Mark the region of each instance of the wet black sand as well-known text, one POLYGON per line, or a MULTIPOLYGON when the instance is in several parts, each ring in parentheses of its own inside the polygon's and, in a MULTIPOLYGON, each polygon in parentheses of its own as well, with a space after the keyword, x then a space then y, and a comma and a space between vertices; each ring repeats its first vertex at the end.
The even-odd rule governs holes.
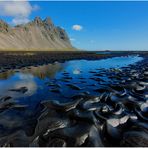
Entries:
POLYGON ((29 66, 36 66, 45 64, 52 63, 56 61, 61 62, 63 62, 67 60, 80 59, 98 59, 112 56, 110 55, 106 55, 108 56, 102 55, 97 55, 96 53, 92 52, 64 52, 60 51, 62 52, 0 52, 0 71, 2 72, 8 69, 15 69, 24 67, 29 66))
POLYGON ((0 72, 3 72, 9 69, 18 69, 23 67, 32 66, 36 66, 51 63, 56 62, 54 61, 63 62, 69 60, 81 59, 92 60, 102 59, 112 57, 137 54, 144 56, 148 54, 148 52, 111 52, 111 54, 96 54, 96 51, 91 52, 81 51, 75 51, 63 52, 65 51, 57 52, 53 51, 47 52, 31 52, 26 51, 22 52, 10 52, 12 51, 4 52, 1 51, 0 54, 0 72))
MULTIPOLYGON (((1 122, 5 123, 5 127, 0 127, 0 146, 53 146, 92 146, 132 146, 136 147, 141 146, 148 146, 148 73, 148 61, 147 54, 141 54, 145 59, 135 65, 131 65, 124 67, 120 70, 116 69, 110 69, 106 70, 102 69, 99 73, 91 71, 98 82, 97 75, 100 77, 100 75, 111 78, 110 84, 105 85, 104 83, 101 88, 95 90, 99 92, 98 96, 91 96, 85 92, 72 97, 68 103, 60 103, 57 101, 43 101, 38 104, 32 112, 27 112, 27 106, 19 105, 15 104, 11 97, 0 98, 1 103, 0 106, 0 118, 1 122), (10 112, 14 109, 21 117, 15 120, 5 118, 5 112, 10 112), (22 119, 20 113, 27 114, 30 118, 26 119, 22 119)), ((12 90, 15 91, 21 91, 22 93, 27 90, 24 87, 19 90, 12 90)))

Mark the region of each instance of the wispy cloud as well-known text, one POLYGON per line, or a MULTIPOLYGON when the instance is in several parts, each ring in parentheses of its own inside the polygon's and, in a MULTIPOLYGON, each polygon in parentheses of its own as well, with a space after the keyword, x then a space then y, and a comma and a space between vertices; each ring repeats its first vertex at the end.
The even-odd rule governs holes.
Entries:
POLYGON ((25 24, 29 22, 30 20, 27 18, 21 18, 17 17, 13 19, 12 18, 12 22, 14 25, 21 24, 25 24))
POLYGON ((70 38, 70 41, 76 41, 76 39, 74 38, 70 38))
POLYGON ((33 5, 33 6, 27 1, 0 1, 0 16, 8 16, 13 17, 12 23, 15 25, 18 24, 25 23, 29 21, 29 17, 32 12, 32 11, 36 11, 40 8, 39 7, 38 5, 33 5))
POLYGON ((83 26, 79 25, 75 24, 77 25, 73 25, 72 28, 73 30, 77 31, 81 31, 83 28, 83 26))

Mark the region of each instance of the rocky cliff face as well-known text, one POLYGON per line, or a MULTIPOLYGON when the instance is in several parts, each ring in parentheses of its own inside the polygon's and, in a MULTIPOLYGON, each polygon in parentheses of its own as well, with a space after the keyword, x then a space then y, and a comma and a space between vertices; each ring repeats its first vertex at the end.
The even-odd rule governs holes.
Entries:
POLYGON ((48 16, 45 20, 41 20, 41 18, 37 17, 34 20, 24 25, 18 25, 14 27, 9 26, 8 24, 1 20, 0 21, 0 50, 45 50, 74 50, 74 49, 71 44, 67 34, 64 29, 55 26, 49 17, 48 16))

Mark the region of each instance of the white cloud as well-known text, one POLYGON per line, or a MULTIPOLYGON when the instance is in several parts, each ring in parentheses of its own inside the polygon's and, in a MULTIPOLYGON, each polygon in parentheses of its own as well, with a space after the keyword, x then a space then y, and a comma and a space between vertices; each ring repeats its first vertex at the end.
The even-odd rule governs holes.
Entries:
POLYGON ((77 39, 73 38, 70 38, 70 41, 75 41, 77 39))
POLYGON ((32 7, 28 1, 2 1, 1 3, 0 1, 0 6, 1 12, 0 10, 0 15, 6 16, 19 17, 17 16, 22 17, 28 17, 30 14, 33 8, 32 7))
POLYGON ((72 29, 78 31, 80 31, 84 28, 80 25, 74 25, 73 24, 72 29))
POLYGON ((28 22, 29 18, 29 14, 30 15, 32 11, 35 11, 39 9, 39 6, 37 5, 32 6, 29 2, 25 0, 23 1, 16 1, 12 0, 14 1, 0 1, 0 16, 8 16, 13 17, 12 23, 16 24, 15 25, 17 24, 24 23, 28 22))
POLYGON ((77 75, 81 73, 82 72, 78 69, 74 69, 73 72, 73 74, 77 75))
POLYGON ((29 22, 29 19, 27 18, 14 18, 13 20, 12 18, 12 22, 14 25, 21 24, 25 24, 29 22))

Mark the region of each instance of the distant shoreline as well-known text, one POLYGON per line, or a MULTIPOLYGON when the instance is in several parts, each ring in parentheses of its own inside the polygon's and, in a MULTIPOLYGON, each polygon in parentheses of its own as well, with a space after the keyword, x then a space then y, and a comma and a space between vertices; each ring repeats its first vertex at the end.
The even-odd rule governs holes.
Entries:
POLYGON ((75 48, 65 48, 61 49, 63 48, 59 49, 50 48, 48 49, 1 49, 0 47, 0 52, 56 52, 54 51, 58 52, 63 51, 61 52, 67 51, 65 52, 70 51, 81 51, 79 49, 75 48))

